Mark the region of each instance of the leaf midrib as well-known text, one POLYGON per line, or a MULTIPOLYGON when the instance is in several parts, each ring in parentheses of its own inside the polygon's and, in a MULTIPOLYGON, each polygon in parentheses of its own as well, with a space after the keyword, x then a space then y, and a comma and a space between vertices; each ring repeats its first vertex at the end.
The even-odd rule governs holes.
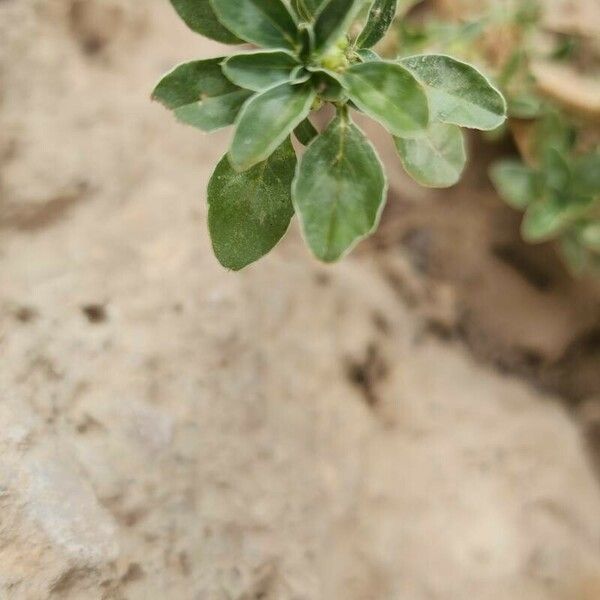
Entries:
MULTIPOLYGON (((336 175, 336 193, 332 205, 326 239, 325 254, 329 256, 332 246, 334 225, 337 221, 337 209, 339 204, 339 200, 341 196, 341 178, 336 175)), ((345 141, 345 132, 340 130, 340 137, 338 151, 330 167, 337 173, 341 167, 344 155, 345 141)), ((341 121, 337 128, 341 130, 346 129, 347 125, 341 121)))
MULTIPOLYGON (((458 100, 464 104, 467 110, 473 107, 484 112, 487 117, 499 117, 501 113, 496 113, 481 104, 477 104, 463 96, 457 94, 453 94, 447 91, 442 88, 438 88, 425 83, 425 86, 443 98, 449 98, 454 100, 458 100)), ((438 113, 441 112, 438 106, 438 113)))
POLYGON ((382 93, 366 78, 365 77, 355 73, 351 73, 350 76, 365 82, 369 83, 369 88, 373 90, 377 93, 391 104, 403 114, 407 116, 409 121, 415 126, 420 128, 421 124, 413 118, 413 116, 408 112, 403 110, 401 105, 397 105, 394 100, 390 100, 390 96, 382 93))
POLYGON ((457 171, 456 170, 453 165, 440 148, 436 145, 435 145, 433 140, 429 137, 426 139, 429 146, 433 152, 433 154, 440 158, 442 162, 452 169, 453 171, 457 171))

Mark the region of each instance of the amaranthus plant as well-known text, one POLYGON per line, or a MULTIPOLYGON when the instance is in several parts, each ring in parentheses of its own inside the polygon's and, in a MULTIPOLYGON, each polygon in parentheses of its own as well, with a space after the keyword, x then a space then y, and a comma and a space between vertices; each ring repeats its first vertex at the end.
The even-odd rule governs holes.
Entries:
POLYGON ((507 110, 504 98, 485 76, 468 64, 444 55, 418 55, 395 61, 383 60, 371 49, 383 37, 395 18, 398 0, 348 0, 170 0, 190 29, 228 45, 248 43, 261 48, 227 56, 181 64, 161 80, 153 94, 181 121, 207 132, 234 125, 235 131, 228 154, 219 163, 208 185, 209 228, 215 254, 223 266, 237 271, 267 254, 284 235, 294 214, 298 216, 305 239, 316 257, 328 263, 339 259, 376 228, 387 196, 387 180, 380 160, 371 143, 352 120, 351 111, 359 111, 383 125, 394 138, 402 163, 409 174, 423 185, 442 188, 458 182, 467 158, 461 126, 489 131, 503 124, 507 110), (329 102, 335 109, 335 116, 321 133, 307 117, 329 102), (306 150, 298 161, 291 139, 292 132, 306 150), (356 36, 351 33, 365 8, 366 20, 356 36))

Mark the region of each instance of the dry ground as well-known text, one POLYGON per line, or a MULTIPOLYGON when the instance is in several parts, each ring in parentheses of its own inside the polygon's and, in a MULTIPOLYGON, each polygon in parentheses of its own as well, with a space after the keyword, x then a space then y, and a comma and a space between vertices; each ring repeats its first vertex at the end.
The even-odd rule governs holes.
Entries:
POLYGON ((445 198, 424 196, 394 175, 393 203, 380 236, 339 266, 324 269, 309 258, 295 229, 269 258, 239 275, 224 272, 213 259, 207 237, 204 191, 211 169, 227 146, 227 133, 208 138, 180 126, 147 98, 156 78, 175 63, 192 57, 215 55, 221 50, 186 31, 163 0, 0 0, 0 599, 5 600, 163 600, 592 600, 600 598, 600 491, 577 423, 556 396, 545 395, 530 382, 564 393, 574 389, 579 403, 593 396, 598 369, 591 351, 585 355, 586 377, 555 375, 549 379, 506 363, 531 379, 499 372, 488 349, 473 357, 474 339, 496 340, 500 359, 524 340, 538 353, 537 364, 558 364, 573 341, 594 331, 598 299, 587 282, 571 284, 558 266, 550 288, 534 287, 522 259, 484 250, 494 215, 504 214, 485 191, 490 210, 471 219, 476 228, 460 228, 457 216, 445 221, 433 207, 443 201, 464 210, 474 200, 458 191, 445 198), (473 247, 483 259, 456 266, 447 250, 454 238, 462 262, 473 247), (519 307, 518 338, 508 336, 509 315, 519 307), (491 264, 498 277, 485 276, 491 264))

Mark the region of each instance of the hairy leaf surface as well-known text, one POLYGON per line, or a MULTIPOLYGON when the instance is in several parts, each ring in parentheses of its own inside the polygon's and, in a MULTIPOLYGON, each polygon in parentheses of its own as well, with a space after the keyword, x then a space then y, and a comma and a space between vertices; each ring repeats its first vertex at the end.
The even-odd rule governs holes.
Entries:
POLYGON ((183 64, 177 67, 162 79, 153 92, 153 99, 157 100, 173 111, 176 117, 181 121, 208 132, 233 124, 242 106, 252 93, 235 85, 224 76, 220 65, 222 57, 183 64))
POLYGON ((432 123, 424 136, 414 139, 395 138, 395 143, 405 169, 410 176, 423 186, 438 188, 445 188, 455 185, 459 180, 465 167, 467 158, 465 145, 462 131, 457 126, 440 123, 432 123))
POLYGON ((363 48, 356 51, 361 61, 361 62, 365 62, 382 61, 381 57, 374 51, 368 48, 363 48))
POLYGON ((313 141, 300 161, 293 187, 293 202, 302 225, 304 236, 313 252, 319 259, 329 262, 338 260, 356 244, 376 228, 385 201, 387 185, 381 163, 371 144, 360 130, 346 116, 337 116, 325 131, 313 141))
POLYGON ((315 93, 310 83, 295 85, 287 82, 258 94, 248 101, 238 116, 235 133, 229 154, 232 165, 237 171, 243 171, 268 158, 271 154, 308 115, 315 97, 315 93))
POLYGON ((326 4, 327 0, 291 0, 292 7, 300 19, 307 21, 311 21, 323 5, 326 4))
POLYGON ((401 64, 410 69, 421 82, 427 87, 432 119, 455 125, 483 130, 494 130, 506 120, 506 103, 502 95, 490 82, 487 78, 471 65, 444 55, 419 55, 400 60, 401 64))
POLYGON ((294 211, 291 198, 291 186, 296 166, 296 157, 291 143, 288 138, 267 160, 242 173, 237 172, 231 167, 227 155, 222 159, 211 178, 208 188, 209 213, 208 217, 210 234, 215 255, 224 267, 237 271, 266 255, 279 241, 287 230, 294 211))
POLYGON ((401 137, 412 137, 424 132, 429 122, 429 111, 427 97, 421 85, 409 71, 400 65, 392 62, 382 61, 380 62, 370 62, 354 65, 343 74, 340 79, 350 98, 364 113, 380 122, 393 135, 401 137))
POLYGON ((321 9, 316 18, 314 26, 315 38, 315 51, 319 54, 323 54, 327 49, 338 41, 347 31, 362 7, 363 0, 330 0, 321 9))
POLYGON ((592 199, 582 199, 575 201, 571 198, 558 195, 550 195, 548 198, 534 202, 528 208, 522 223, 521 231, 524 239, 532 243, 545 241, 554 237, 576 221, 584 216, 593 203, 592 199))
POLYGON ((357 40, 357 46, 363 48, 370 48, 376 45, 385 35, 394 20, 398 6, 398 0, 374 0, 370 9, 367 22, 363 30, 357 40))
POLYGON ((238 90, 225 95, 213 98, 208 98, 199 102, 183 106, 174 110, 175 117, 183 123, 193 126, 206 132, 212 132, 222 128, 228 127, 234 123, 244 103, 252 96, 252 92, 247 90, 238 90))
POLYGON ((297 36, 297 25, 294 18, 285 4, 280 0, 211 0, 213 9, 219 20, 231 31, 244 40, 268 48, 284 48, 295 49, 298 43, 297 36))
POLYGON ((279 50, 259 51, 231 56, 223 62, 223 71, 229 80, 243 88, 255 91, 259 91, 290 80, 293 69, 299 65, 298 61, 292 54, 279 50))

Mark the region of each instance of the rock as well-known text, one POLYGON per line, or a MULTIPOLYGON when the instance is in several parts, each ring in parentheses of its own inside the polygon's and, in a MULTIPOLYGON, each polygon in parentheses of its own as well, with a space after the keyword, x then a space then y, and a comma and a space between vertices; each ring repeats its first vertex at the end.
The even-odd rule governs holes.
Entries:
POLYGON ((99 504, 92 487, 66 447, 41 432, 39 425, 32 416, 28 419, 26 410, 9 409, 6 400, 0 407, 2 427, 0 431, 0 505, 2 513, 0 533, 3 543, 0 549, 0 589, 9 594, 10 599, 46 598, 53 592, 66 591, 75 592, 92 588, 97 595, 101 571, 104 578, 113 571, 113 564, 118 556, 117 528, 111 515, 99 504))
MULTIPOLYGON (((86 199, 28 228, 5 222, 0 239, 0 596, 5 600, 371 600, 590 600, 600 566, 600 494, 576 425, 555 399, 475 361, 459 342, 432 337, 366 246, 338 266, 317 266, 308 258, 296 227, 269 258, 238 275, 223 271, 212 256, 206 229, 205 187, 215 162, 227 149, 227 133, 208 138, 182 126, 147 98, 155 80, 174 64, 197 57, 221 55, 225 49, 189 33, 165 0, 111 0, 105 4, 143 13, 148 28, 142 36, 130 30, 126 16, 100 53, 81 53, 81 30, 74 37, 68 1, 0 2, 0 71, 4 80, 0 124, 17 136, 17 150, 3 171, 3 197, 13 205, 51 197, 70 181, 88 180, 86 199), (17 307, 33 307, 36 318, 19 319, 17 307), (84 307, 107 307, 101 318, 90 318, 84 307)), ((431 291, 416 281, 411 295, 429 297, 423 316, 443 330, 453 328, 456 300, 449 290, 431 291)), ((416 261, 425 270, 434 239, 428 234, 411 238, 416 261)), ((92 0, 84 29, 97 36, 105 2, 92 0)), ((485 301, 500 295, 490 279, 485 301)), ((479 279, 468 280, 480 296, 479 279)))

